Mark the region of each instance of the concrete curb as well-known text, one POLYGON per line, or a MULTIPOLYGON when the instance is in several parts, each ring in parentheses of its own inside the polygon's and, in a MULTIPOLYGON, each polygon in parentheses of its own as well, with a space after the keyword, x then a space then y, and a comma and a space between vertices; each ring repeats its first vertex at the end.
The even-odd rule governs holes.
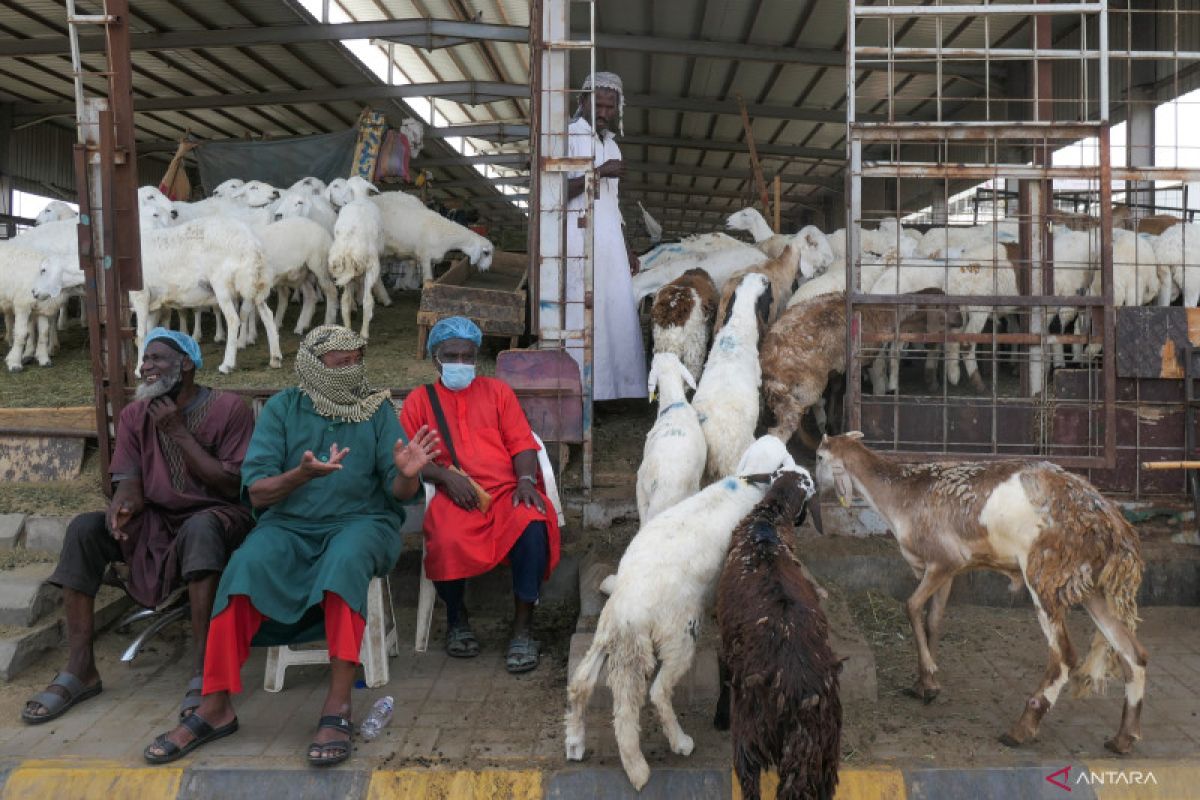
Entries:
MULTIPOLYGON (((142 800, 161 798, 239 798, 285 797, 296 800, 336 797, 347 800, 419 797, 531 800, 542 798, 738 798, 742 797, 731 772, 717 768, 655 769, 647 786, 638 795, 619 768, 587 768, 502 770, 373 769, 353 766, 322 771, 289 765, 276 768, 172 765, 160 768, 112 761, 66 760, 0 762, 0 799, 7 800, 53 797, 88 799, 138 796, 142 800)), ((970 769, 850 767, 841 770, 837 800, 926 800, 963 797, 975 800, 1049 799, 1118 800, 1143 797, 1147 800, 1182 800, 1193 797, 1200 778, 1200 761, 1103 761, 970 769)), ((763 798, 774 798, 778 782, 773 774, 763 777, 763 798)))

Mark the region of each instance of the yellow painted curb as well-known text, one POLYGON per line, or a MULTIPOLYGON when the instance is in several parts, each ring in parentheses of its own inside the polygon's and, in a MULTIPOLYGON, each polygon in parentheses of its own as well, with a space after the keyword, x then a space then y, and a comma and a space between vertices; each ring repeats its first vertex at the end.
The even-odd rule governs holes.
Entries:
POLYGON ((1090 785, 1098 800, 1189 800, 1200 796, 1200 762, 1189 764, 1176 761, 1106 760, 1085 762, 1079 769, 1087 770, 1087 774, 1073 770, 1070 778, 1072 789, 1082 781, 1090 785))
POLYGON ((177 797, 183 774, 183 768, 161 767, 157 768, 131 767, 122 762, 98 760, 59 760, 27 760, 10 773, 3 787, 2 800, 44 800, 49 797, 64 800, 113 800, 117 798, 137 798, 141 800, 173 800, 177 797))
POLYGON ((516 771, 499 770, 491 771, 445 771, 413 769, 409 770, 378 770, 373 773, 367 794, 367 800, 392 800, 396 798, 429 798, 439 800, 539 800, 543 796, 542 773, 536 770, 516 771))
MULTIPOLYGON (((906 800, 906 791, 903 773, 898 770, 856 769, 841 769, 839 773, 839 781, 835 795, 835 800, 906 800)), ((762 775, 761 792, 763 800, 775 800, 779 782, 777 774, 773 771, 762 775)), ((732 796, 734 800, 743 800, 736 774, 732 774, 732 796)))

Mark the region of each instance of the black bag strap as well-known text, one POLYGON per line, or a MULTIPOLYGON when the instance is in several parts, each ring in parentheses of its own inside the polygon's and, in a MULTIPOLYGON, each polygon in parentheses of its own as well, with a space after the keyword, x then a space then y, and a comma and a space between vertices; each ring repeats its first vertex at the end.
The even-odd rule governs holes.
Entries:
POLYGON ((448 451, 453 465, 461 469, 443 410, 436 392, 435 385, 431 383, 424 386, 435 416, 441 439, 448 451))

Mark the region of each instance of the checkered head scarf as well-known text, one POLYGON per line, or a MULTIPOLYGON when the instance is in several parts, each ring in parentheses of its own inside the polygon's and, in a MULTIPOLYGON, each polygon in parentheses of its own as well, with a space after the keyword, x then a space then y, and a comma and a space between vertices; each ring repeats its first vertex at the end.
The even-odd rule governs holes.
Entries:
MULTIPOLYGON (((585 79, 581 91, 588 92, 597 89, 608 89, 616 92, 618 96, 618 134, 623 136, 623 123, 625 102, 622 79, 616 73, 599 71, 591 74, 585 79)), ((585 103, 590 102, 585 99, 585 103)))
POLYGON ((390 399, 390 389, 372 390, 366 380, 365 363, 336 368, 326 367, 319 357, 334 351, 352 351, 364 348, 368 342, 349 328, 333 325, 325 325, 312 329, 303 340, 296 356, 295 366, 301 389, 309 398, 320 416, 352 422, 362 422, 370 419, 383 402, 390 399))

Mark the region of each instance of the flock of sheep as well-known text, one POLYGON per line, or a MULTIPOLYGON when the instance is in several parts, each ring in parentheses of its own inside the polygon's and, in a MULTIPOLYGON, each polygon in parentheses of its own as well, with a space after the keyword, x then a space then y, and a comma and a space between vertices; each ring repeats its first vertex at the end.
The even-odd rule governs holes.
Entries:
MULTIPOLYGON (((154 186, 138 190, 143 278, 143 290, 129 292, 130 305, 137 320, 138 364, 145 334, 173 311, 194 313, 192 335, 201 341, 201 313, 215 310, 217 340, 227 342, 219 371, 229 374, 236 366, 237 349, 256 342, 256 318, 262 321, 268 341, 271 367, 283 366, 278 334, 292 292, 303 298, 295 332, 300 335, 311 326, 319 298, 325 301, 325 323, 335 321, 339 299, 343 323, 349 326, 354 305, 362 304, 361 333, 367 338, 375 302, 391 303, 380 279, 381 257, 388 255, 417 261, 423 282, 432 279, 433 266, 452 250, 462 251, 480 271, 490 267, 494 247, 486 238, 426 208, 417 197, 400 192, 380 192, 363 178, 336 179, 328 184, 308 176, 283 191, 259 181, 227 180, 198 202, 172 202, 154 186), (267 303, 272 289, 279 295, 274 312, 267 303)), ((79 265, 76 214, 63 203, 51 203, 39 217, 37 226, 0 243, 0 308, 5 312, 5 332, 11 346, 6 361, 9 371, 19 371, 27 357, 34 356, 40 365, 49 366, 68 296, 83 293, 84 275, 79 265)))
MULTIPOLYGON (((842 722, 837 680, 842 662, 830 651, 820 589, 807 577, 789 542, 810 501, 817 522, 816 488, 835 493, 844 506, 859 494, 885 519, 920 584, 906 605, 919 657, 914 696, 928 703, 939 693, 935 653, 953 577, 971 569, 995 569, 1029 590, 1050 649, 1046 673, 1001 741, 1013 747, 1029 741, 1069 680, 1078 695, 1097 689, 1114 673, 1126 684, 1121 726, 1105 746, 1127 754, 1139 738, 1147 653, 1136 638, 1136 597, 1144 569, 1137 535, 1116 506, 1082 478, 1043 461, 899 463, 872 453, 855 432, 816 441, 816 484, 785 447, 805 411, 818 405, 830 373, 845 370, 845 236, 807 228, 791 236, 773 236, 756 211, 744 209, 728 222, 753 233, 754 247, 715 232, 658 248, 645 255, 634 285, 639 299, 652 296, 654 353, 648 383, 659 413, 646 439, 635 486, 641 527, 602 589, 608 596, 591 646, 570 678, 565 729, 567 759, 585 757, 584 712, 603 667, 613 696, 613 726, 623 767, 637 790, 649 780, 650 770, 639 746, 640 714, 647 692, 673 752, 688 756, 695 744, 681 728, 671 703, 672 689, 692 666, 699 631, 715 593, 721 640, 723 698, 733 709, 718 710, 716 724, 733 730, 734 765, 745 797, 758 797, 759 772, 774 764, 780 771, 780 797, 832 797, 842 722), (1084 660, 1077 659, 1065 625, 1070 607, 1083 605, 1098 629, 1084 660), (760 406, 770 410, 775 422, 760 439, 760 406)), ((1016 228, 1001 226, 924 234, 885 224, 862 232, 864 285, 876 293, 1017 294, 1012 262, 1016 228)), ((1200 284, 1183 242, 1200 233, 1176 221, 1157 232, 1115 231, 1114 281, 1118 303, 1172 301, 1177 289, 1200 284)), ((1083 268, 1055 270, 1055 287, 1062 295, 1098 290, 1096 233, 1074 219, 1083 230, 1055 229, 1055 255, 1064 264, 1077 257, 1083 268)), ((863 322, 887 330, 895 321, 890 310, 863 322)), ((980 308, 961 308, 959 326, 971 329, 980 308)))

